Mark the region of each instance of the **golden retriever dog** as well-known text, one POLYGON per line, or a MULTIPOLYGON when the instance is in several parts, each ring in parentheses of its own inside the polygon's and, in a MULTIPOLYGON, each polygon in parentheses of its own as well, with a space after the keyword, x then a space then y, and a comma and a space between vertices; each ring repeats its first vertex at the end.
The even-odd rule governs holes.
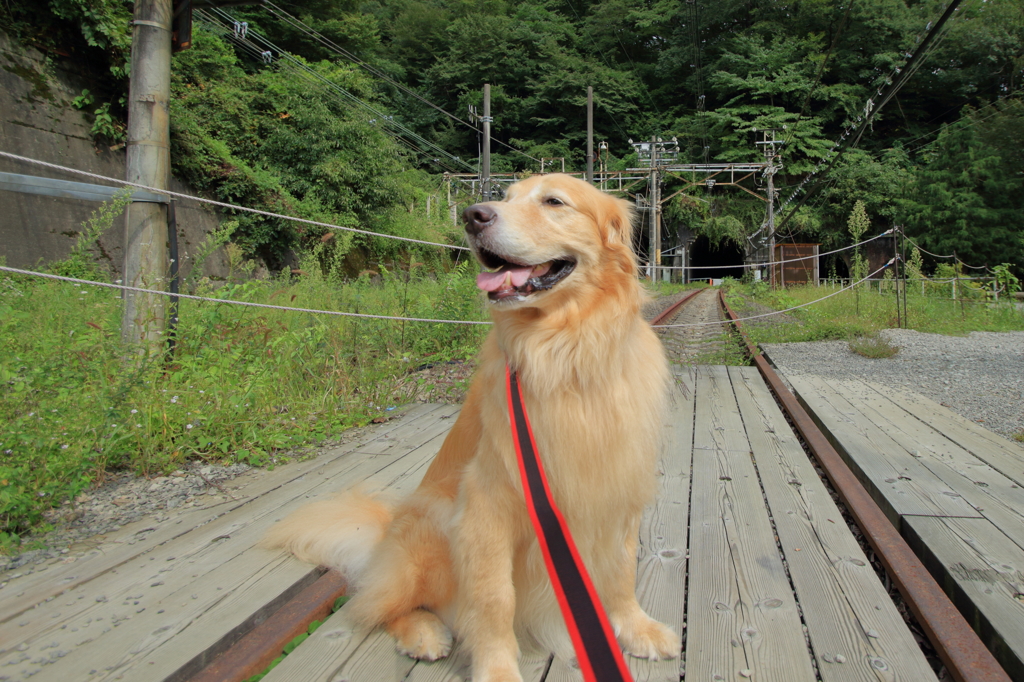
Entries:
POLYGON ((393 504, 358 491, 306 506, 272 529, 265 545, 288 549, 301 559, 333 567, 345 574, 356 594, 345 608, 364 626, 383 625, 395 638, 400 652, 429 661, 448 655, 454 631, 471 654, 473 682, 519 681, 519 644, 572 656, 571 646, 526 507, 511 431, 506 389, 506 364, 517 372, 539 452, 555 500, 563 514, 623 649, 634 656, 652 659, 679 655, 680 636, 642 611, 635 597, 638 531, 642 513, 656 491, 656 461, 669 380, 668 366, 659 340, 639 312, 645 299, 631 245, 631 205, 568 175, 534 176, 511 186, 504 201, 476 204, 463 212, 470 246, 483 268, 476 282, 487 298, 494 325, 483 346, 477 370, 460 415, 415 492, 393 504))

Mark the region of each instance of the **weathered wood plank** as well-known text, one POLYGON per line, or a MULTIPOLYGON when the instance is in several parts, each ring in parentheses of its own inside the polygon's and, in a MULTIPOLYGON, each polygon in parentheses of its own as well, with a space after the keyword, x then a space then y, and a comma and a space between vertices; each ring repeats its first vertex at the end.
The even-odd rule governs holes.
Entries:
POLYGON ((756 369, 735 367, 729 369, 763 488, 800 605, 823 682, 873 682, 879 679, 914 681, 936 680, 935 675, 853 535, 756 369))
POLYGON ((115 532, 90 541, 96 546, 77 560, 39 568, 30 573, 24 570, 8 572, 1 580, 9 582, 0 594, 3 598, 0 607, 0 623, 8 622, 38 604, 63 592, 85 584, 110 570, 196 529, 219 517, 243 507, 271 491, 345 456, 364 442, 368 443, 402 429, 419 420, 430 420, 429 414, 445 407, 437 404, 412 405, 397 419, 369 428, 362 440, 342 445, 312 460, 281 466, 272 471, 261 469, 248 472, 230 482, 226 486, 237 499, 175 512, 159 525, 150 518, 129 524, 115 532), (22 577, 11 579, 11 574, 22 573, 22 577))
POLYGON ((685 674, 687 680, 735 680, 745 676, 755 680, 792 682, 815 679, 796 603, 776 545, 732 387, 725 367, 698 367, 694 444, 716 450, 694 452, 691 509, 690 567, 685 674))
POLYGON ((904 409, 900 405, 860 381, 847 381, 836 384, 836 388, 873 423, 880 427, 897 443, 959 494, 983 516, 991 521, 1020 547, 1024 548, 1024 488, 904 409))
MULTIPOLYGON (((393 639, 380 628, 369 631, 356 625, 349 617, 346 609, 342 608, 325 621, 323 625, 298 648, 264 678, 265 682, 290 682, 297 679, 305 682, 328 681, 339 678, 354 682, 381 682, 404 680, 417 661, 398 653, 393 639)), ((422 454, 410 468, 391 467, 367 478, 371 488, 384 487, 397 494, 409 493, 418 484, 447 434, 437 434, 429 448, 421 448, 422 454)), ((454 424, 454 420, 447 420, 448 427, 454 424)))
MULTIPOLYGON (((637 575, 637 594, 639 603, 651 617, 669 625, 681 635, 685 627, 688 530, 694 402, 693 382, 688 370, 677 370, 675 389, 671 395, 659 465, 659 490, 655 503, 646 510, 641 526, 637 575)), ((675 657, 652 662, 627 656, 626 659, 635 682, 678 682, 680 675, 680 651, 675 657)))
POLYGON ((957 414, 937 403, 919 394, 892 388, 873 382, 863 382, 868 386, 898 403, 904 409, 942 433, 948 438, 973 454, 1019 485, 1024 487, 1024 447, 1017 444, 957 414))
MULTIPOLYGON (((56 603, 68 601, 65 597, 76 599, 75 603, 63 609, 61 619, 71 618, 96 608, 95 601, 117 603, 116 595, 133 594, 136 586, 124 579, 124 575, 136 575, 139 585, 145 585, 153 566, 158 566, 160 572, 175 575, 197 574, 195 562, 210 553, 214 554, 214 561, 222 561, 245 548, 238 542, 222 542, 254 522, 270 514, 278 513, 277 506, 289 499, 305 498, 314 489, 324 484, 341 486, 346 476, 362 465, 367 473, 387 465, 390 460, 377 458, 376 463, 366 463, 373 459, 345 451, 342 456, 317 463, 317 469, 284 479, 290 484, 284 489, 280 479, 271 482, 273 494, 263 495, 220 516, 188 533, 179 535, 174 542, 165 543, 100 574, 66 589, 56 603)), ((21 616, 0 624, 0 639, 25 643, 42 631, 54 627, 54 604, 45 601, 21 616)), ((145 590, 151 598, 157 596, 150 590, 145 590)))
MULTIPOLYGON (((683 628, 687 505, 689 492, 689 448, 693 409, 692 390, 687 398, 678 393, 666 426, 667 434, 661 461, 661 494, 656 505, 646 514, 641 532, 642 555, 638 578, 638 596, 650 615, 683 628)), ((340 677, 353 682, 360 680, 407 680, 411 682, 467 679, 469 674, 469 656, 457 644, 446 659, 430 663, 413 661, 397 653, 392 638, 381 630, 376 630, 363 637, 344 641, 335 633, 339 630, 349 633, 353 629, 342 609, 322 626, 323 637, 319 630, 267 677, 266 682, 291 679, 326 680, 340 677)), ((550 657, 527 654, 520 659, 520 671, 527 682, 540 681, 546 673, 549 680, 580 680, 579 669, 560 658, 551 664, 550 657)), ((679 680, 679 662, 678 658, 667 661, 654 662, 630 660, 636 680, 679 680)))
MULTIPOLYGON (((70 670, 111 668, 118 675, 145 659, 146 674, 161 680, 213 645, 239 635, 235 630, 263 604, 288 589, 314 569, 289 559, 285 561, 287 573, 264 581, 258 576, 276 562, 276 554, 252 548, 274 521, 321 492, 330 492, 385 472, 407 458, 400 468, 407 471, 417 460, 428 459, 440 447, 441 435, 416 453, 384 456, 354 454, 321 467, 317 473, 292 481, 290 485, 264 497, 260 503, 236 510, 177 540, 136 559, 57 599, 71 599, 66 609, 51 605, 31 611, 32 620, 13 634, 32 650, 68 628, 71 633, 97 622, 132 619, 131 629, 105 630, 89 647, 81 647, 43 670, 40 679, 58 679, 66 667, 70 670), (258 588, 247 596, 235 600, 231 596, 254 579, 258 588), (144 635, 147 631, 161 635, 155 639, 144 635)), ((0 630, 15 626, 13 622, 0 626, 0 630)))
POLYGON ((976 511, 936 476, 879 429, 860 416, 860 411, 855 408, 822 377, 811 375, 787 377, 819 426, 864 484, 895 527, 900 528, 900 518, 906 515, 981 517, 976 511))
POLYGON ((908 542, 925 563, 1013 680, 1024 679, 1024 551, 1008 539, 987 519, 908 517, 906 521, 908 542))

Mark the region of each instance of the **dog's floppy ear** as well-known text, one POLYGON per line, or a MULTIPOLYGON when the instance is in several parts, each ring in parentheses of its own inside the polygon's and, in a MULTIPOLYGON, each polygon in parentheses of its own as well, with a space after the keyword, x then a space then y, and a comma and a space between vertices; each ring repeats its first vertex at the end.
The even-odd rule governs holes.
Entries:
POLYGON ((602 229, 608 242, 632 245, 635 212, 632 204, 626 200, 606 195, 606 205, 604 225, 602 225, 602 229))

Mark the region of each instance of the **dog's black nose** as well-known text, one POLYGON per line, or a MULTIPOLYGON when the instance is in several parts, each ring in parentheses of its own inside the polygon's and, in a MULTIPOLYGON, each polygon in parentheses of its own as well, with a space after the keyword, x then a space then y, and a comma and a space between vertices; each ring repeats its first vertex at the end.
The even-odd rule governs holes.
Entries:
POLYGON ((497 217, 497 213, 485 204, 475 204, 466 208, 462 213, 462 217, 466 225, 466 231, 471 235, 477 235, 494 223, 497 217))

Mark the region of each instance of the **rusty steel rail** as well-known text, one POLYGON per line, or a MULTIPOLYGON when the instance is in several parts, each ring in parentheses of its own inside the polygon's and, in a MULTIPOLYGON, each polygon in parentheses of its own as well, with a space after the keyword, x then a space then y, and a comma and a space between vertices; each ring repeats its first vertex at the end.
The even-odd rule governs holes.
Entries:
POLYGON ((330 569, 266 619, 243 636, 233 645, 214 659, 210 664, 188 680, 188 682, 240 682, 263 671, 276 658, 281 655, 284 647, 296 637, 306 632, 312 621, 323 619, 330 614, 337 598, 345 594, 347 587, 345 579, 336 571, 330 569))
POLYGON ((763 356, 759 354, 744 332, 738 318, 725 301, 724 290, 720 290, 720 300, 728 318, 742 338, 757 368, 832 483, 839 496, 895 584, 948 671, 957 682, 1010 682, 1010 678, 907 543, 877 505, 849 467, 763 356))
POLYGON ((664 323, 674 315, 681 307, 698 294, 706 289, 697 289, 685 296, 675 303, 671 305, 650 321, 651 327, 656 327, 664 323))

